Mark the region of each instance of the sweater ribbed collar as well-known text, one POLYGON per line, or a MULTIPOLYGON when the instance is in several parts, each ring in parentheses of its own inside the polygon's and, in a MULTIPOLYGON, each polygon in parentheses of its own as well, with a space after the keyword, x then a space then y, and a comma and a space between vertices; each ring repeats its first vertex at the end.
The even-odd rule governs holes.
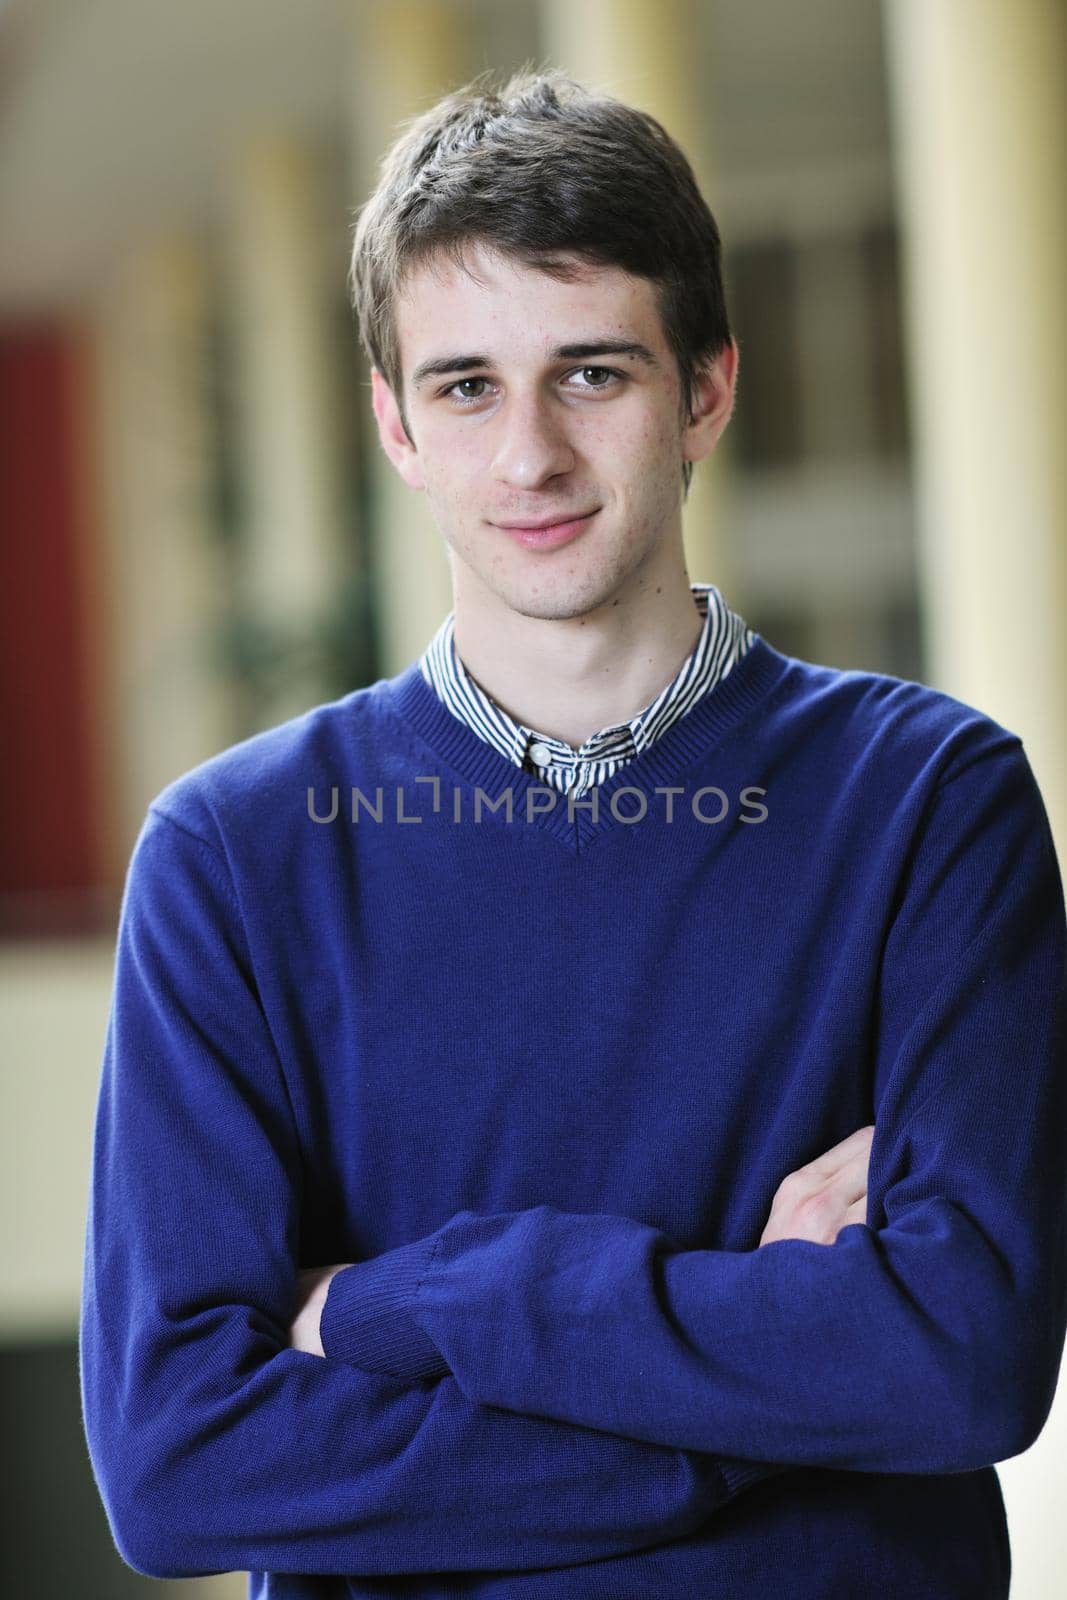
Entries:
POLYGON ((450 711, 423 676, 418 660, 382 685, 396 712, 408 722, 444 763, 469 784, 495 801, 510 787, 515 823, 540 827, 568 847, 579 851, 625 818, 637 802, 620 803, 618 817, 611 808, 611 797, 621 788, 642 790, 650 808, 661 799, 653 791, 676 783, 680 775, 700 762, 781 680, 792 661, 756 633, 751 647, 728 675, 722 678, 656 741, 596 790, 597 813, 595 822, 589 804, 592 794, 570 808, 567 798, 519 768, 450 711), (527 792, 532 789, 555 799, 550 809, 527 814, 527 792))

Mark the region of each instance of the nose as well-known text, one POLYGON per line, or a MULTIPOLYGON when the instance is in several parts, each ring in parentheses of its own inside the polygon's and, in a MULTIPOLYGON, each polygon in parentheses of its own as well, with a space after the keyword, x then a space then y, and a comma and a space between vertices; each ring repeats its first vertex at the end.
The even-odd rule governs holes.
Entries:
POLYGON ((505 402, 497 418, 497 435, 491 469, 497 480, 512 487, 526 490, 538 487, 554 476, 572 471, 575 461, 574 452, 568 440, 563 419, 552 412, 552 401, 540 393, 523 396, 512 394, 505 402))

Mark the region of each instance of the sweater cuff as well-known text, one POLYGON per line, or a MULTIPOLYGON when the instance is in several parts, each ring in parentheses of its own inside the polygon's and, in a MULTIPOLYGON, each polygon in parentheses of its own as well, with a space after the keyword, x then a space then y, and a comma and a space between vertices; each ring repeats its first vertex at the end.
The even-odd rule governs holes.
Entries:
POLYGON ((320 1339, 326 1357, 369 1371, 411 1380, 442 1376, 450 1371, 433 1342, 415 1321, 411 1309, 439 1239, 435 1234, 342 1269, 332 1277, 320 1319, 320 1339))

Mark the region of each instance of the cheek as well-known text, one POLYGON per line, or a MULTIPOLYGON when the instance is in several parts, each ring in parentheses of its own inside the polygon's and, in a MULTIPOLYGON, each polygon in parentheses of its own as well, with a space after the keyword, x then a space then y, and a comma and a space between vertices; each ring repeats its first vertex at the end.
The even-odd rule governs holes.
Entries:
POLYGON ((627 420, 625 425, 599 428, 596 449, 597 462, 614 478, 617 488, 631 505, 647 507, 657 514, 674 492, 676 480, 680 482, 682 453, 681 431, 669 415, 647 414, 627 420))
POLYGON ((670 415, 658 410, 627 414, 619 411, 604 419, 596 419, 585 436, 591 454, 601 461, 615 463, 624 476, 635 476, 638 470, 643 474, 650 463, 670 461, 681 452, 681 430, 670 415))
POLYGON ((486 474, 477 439, 468 434, 460 433, 445 440, 429 442, 423 453, 423 471, 427 492, 434 501, 450 507, 463 506, 485 481, 486 474))
POLYGON ((644 435, 646 446, 649 450, 666 459, 672 459, 676 454, 680 457, 682 442, 682 428, 679 418, 671 412, 658 412, 654 419, 650 419, 644 435))

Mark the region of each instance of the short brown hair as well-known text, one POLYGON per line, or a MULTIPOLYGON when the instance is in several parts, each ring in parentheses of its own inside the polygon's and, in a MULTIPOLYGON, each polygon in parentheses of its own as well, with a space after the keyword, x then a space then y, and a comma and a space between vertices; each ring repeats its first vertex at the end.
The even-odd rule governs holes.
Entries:
MULTIPOLYGON (((409 270, 441 251, 464 267, 463 248, 474 240, 564 280, 574 275, 567 256, 585 263, 613 266, 653 282, 665 334, 677 360, 686 419, 692 420, 695 374, 730 343, 718 227, 683 152, 655 118, 610 96, 591 93, 559 69, 533 71, 526 66, 496 89, 484 73, 412 120, 382 160, 379 183, 357 217, 349 282, 364 349, 396 397, 406 429, 394 305, 409 270)), ((684 462, 683 483, 688 492, 693 463, 684 462)))

